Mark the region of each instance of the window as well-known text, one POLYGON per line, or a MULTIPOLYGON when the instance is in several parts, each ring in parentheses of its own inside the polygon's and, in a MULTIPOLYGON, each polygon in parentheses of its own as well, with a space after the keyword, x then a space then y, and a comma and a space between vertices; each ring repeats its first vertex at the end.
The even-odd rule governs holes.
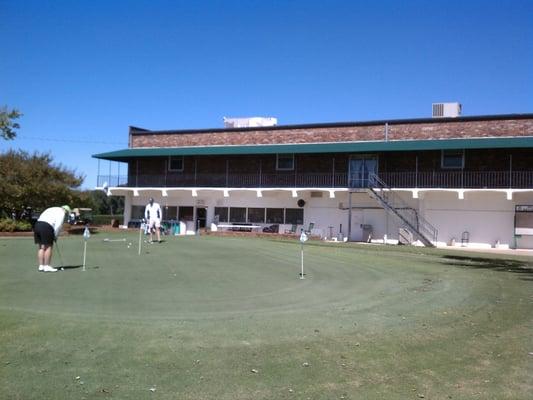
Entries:
POLYGON ((265 221, 265 209, 263 208, 248 208, 248 222, 255 223, 264 223, 265 221))
POLYGON ((193 221, 194 209, 192 206, 183 206, 185 207, 180 206, 179 208, 179 212, 178 216, 180 221, 193 221))
POLYGON ((446 169, 464 169, 464 150, 442 150, 441 155, 441 168, 446 169))
POLYGON ((277 158, 276 167, 277 170, 294 170, 294 154, 277 154, 277 158))
POLYGON ((267 208, 266 211, 266 221, 267 223, 271 223, 282 224, 284 220, 284 213, 282 208, 267 208))
POLYGON ((228 219, 228 208, 226 207, 215 207, 215 212, 214 210, 215 216, 215 220, 218 222, 229 222, 228 219))
POLYGON ((285 223, 288 224, 294 224, 298 225, 299 224, 303 224, 304 209, 286 209, 285 219, 285 223))
POLYGON ((169 156, 168 170, 171 171, 176 171, 180 172, 184 170, 184 163, 183 156, 169 156))
POLYGON ((241 223, 246 222, 246 208, 235 207, 231 207, 230 209, 229 216, 229 222, 236 223, 241 223))
POLYGON ((177 207, 175 206, 165 206, 162 208, 163 214, 163 219, 166 220, 176 220, 177 216, 177 207))

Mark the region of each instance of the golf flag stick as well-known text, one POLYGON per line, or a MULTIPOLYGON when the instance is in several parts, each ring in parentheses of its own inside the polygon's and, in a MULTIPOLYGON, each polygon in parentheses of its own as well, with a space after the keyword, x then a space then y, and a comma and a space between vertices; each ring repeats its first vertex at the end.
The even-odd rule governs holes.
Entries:
POLYGON ((86 258, 87 246, 87 242, 90 237, 90 232, 88 228, 88 226, 86 226, 83 235, 84 241, 84 245, 83 264, 83 271, 87 270, 86 269, 86 258))
POLYGON ((300 279, 305 279, 304 268, 304 244, 308 239, 308 237, 302 228, 301 233, 300 239, 301 245, 301 268, 300 279))
POLYGON ((141 255, 141 251, 142 235, 143 227, 143 223, 141 223, 140 226, 139 234, 138 251, 138 255, 141 255))

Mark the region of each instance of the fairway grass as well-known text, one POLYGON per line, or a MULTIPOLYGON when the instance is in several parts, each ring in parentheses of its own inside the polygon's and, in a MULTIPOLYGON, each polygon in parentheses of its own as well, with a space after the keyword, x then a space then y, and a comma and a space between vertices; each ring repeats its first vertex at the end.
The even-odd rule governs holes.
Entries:
MULTIPOLYGON (((36 247, 30 238, 0 239, 0 399, 387 399, 531 399, 533 381, 533 259, 393 246, 334 245, 312 242, 305 245, 305 279, 300 281, 300 244, 295 241, 205 236, 197 237, 166 237, 164 244, 144 244, 141 256, 137 254, 138 235, 134 232, 93 234, 88 244, 86 272, 82 270, 83 238, 69 236, 59 240, 65 270, 54 273, 39 273, 35 264, 36 247), (104 238, 117 239, 126 238, 126 242, 103 242, 104 238)), ((59 264, 58 254, 54 255, 54 266, 59 264)))

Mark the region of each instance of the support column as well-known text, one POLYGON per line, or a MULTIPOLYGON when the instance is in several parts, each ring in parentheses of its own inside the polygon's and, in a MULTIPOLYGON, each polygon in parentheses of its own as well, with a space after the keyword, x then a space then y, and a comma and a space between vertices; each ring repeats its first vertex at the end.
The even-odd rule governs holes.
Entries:
POLYGON ((351 237, 352 221, 352 193, 350 190, 348 193, 348 237, 348 241, 351 241, 351 237))
POLYGON ((131 220, 132 200, 132 196, 131 192, 128 192, 124 197, 124 225, 128 226, 129 221, 131 220))

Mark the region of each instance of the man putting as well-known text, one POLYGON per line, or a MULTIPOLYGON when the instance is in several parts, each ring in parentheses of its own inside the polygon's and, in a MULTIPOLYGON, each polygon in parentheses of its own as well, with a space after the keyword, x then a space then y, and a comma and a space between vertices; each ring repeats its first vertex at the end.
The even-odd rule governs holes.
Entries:
POLYGON ((158 203, 155 203, 153 198, 149 198, 149 204, 146 205, 145 212, 145 219, 147 220, 150 237, 150 243, 154 242, 153 241, 153 231, 155 228, 158 243, 161 243, 160 235, 161 219, 162 214, 160 206, 158 203))
POLYGON ((66 216, 70 215, 71 209, 67 204, 61 207, 52 207, 45 210, 39 217, 34 226, 34 240, 38 246, 38 261, 39 265, 38 270, 42 272, 55 272, 58 270, 51 266, 52 252, 54 241, 56 242, 62 227, 66 216))

